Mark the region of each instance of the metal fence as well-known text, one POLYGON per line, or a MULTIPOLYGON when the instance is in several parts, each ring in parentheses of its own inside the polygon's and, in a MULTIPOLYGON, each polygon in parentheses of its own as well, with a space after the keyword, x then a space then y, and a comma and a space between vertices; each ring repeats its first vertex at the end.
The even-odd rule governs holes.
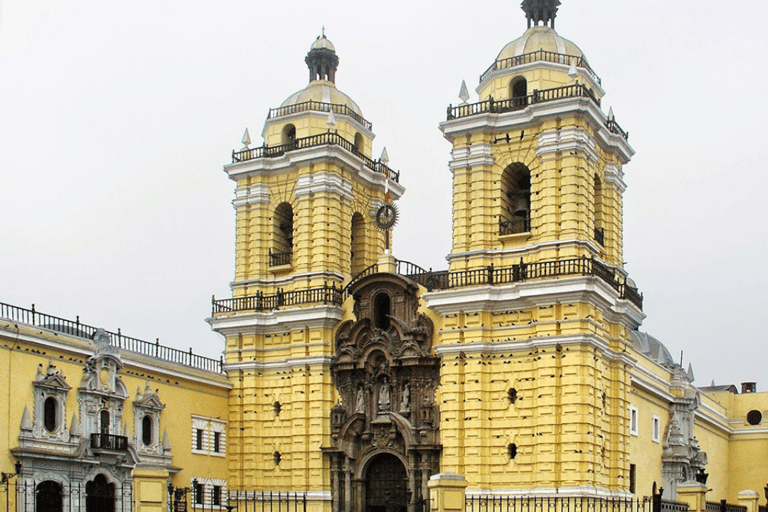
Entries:
POLYGON ((651 499, 615 499, 591 497, 539 497, 509 496, 466 496, 465 512, 652 512, 651 499))
POLYGON ((107 510, 117 512, 132 512, 135 507, 132 485, 118 486, 111 484, 104 487, 96 487, 89 483, 77 483, 63 484, 50 480, 39 482, 7 482, 0 486, 0 511, 11 512, 36 512, 40 511, 51 512, 67 511, 72 512, 85 512, 107 510))

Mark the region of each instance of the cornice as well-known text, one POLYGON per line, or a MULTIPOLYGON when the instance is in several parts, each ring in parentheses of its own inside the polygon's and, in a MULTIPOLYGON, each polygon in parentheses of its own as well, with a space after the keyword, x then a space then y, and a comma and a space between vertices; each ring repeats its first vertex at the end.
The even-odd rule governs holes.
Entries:
POLYGON ((350 202, 354 201, 353 187, 351 182, 346 180, 337 174, 326 172, 321 172, 298 177, 295 192, 296 197, 306 196, 311 194, 324 193, 334 194, 340 196, 350 202))
POLYGON ((563 239, 541 242, 526 246, 513 248, 470 251, 450 254, 445 258, 449 262, 458 259, 462 260, 467 259, 483 258, 503 256, 520 256, 530 254, 534 254, 550 248, 556 247, 561 249, 573 247, 582 248, 587 248, 591 254, 598 256, 601 252, 596 245, 589 240, 575 239, 563 239))
POLYGON ((312 328, 333 328, 343 317, 344 309, 337 306, 323 305, 319 306, 270 311, 266 312, 243 312, 225 316, 214 317, 206 319, 213 330, 225 336, 247 333, 270 334, 282 333, 297 329, 312 328))
POLYGON ((536 149, 536 153, 537 157, 552 154, 576 151, 583 152, 593 162, 598 162, 598 156, 594 149, 595 145, 595 140, 591 137, 587 131, 582 128, 567 128, 560 130, 544 132, 538 135, 538 145, 536 149))
POLYGON ((518 282, 507 286, 480 286, 430 292, 421 295, 426 306, 442 316, 464 312, 497 311, 512 309, 525 309, 559 303, 571 303, 578 302, 589 303, 603 311, 609 321, 619 323, 630 329, 636 329, 645 317, 641 310, 627 300, 619 298, 618 292, 599 278, 590 276, 580 276, 568 278, 518 282))
POLYGON ((317 357, 312 357, 285 359, 277 361, 264 362, 254 361, 242 361, 229 363, 225 363, 224 367, 227 372, 244 371, 252 370, 261 371, 272 371, 285 370, 317 366, 329 367, 333 359, 329 356, 319 356, 317 357))
POLYGON ((230 288, 252 285, 271 286, 275 286, 286 285, 293 282, 315 279, 319 279, 336 280, 340 282, 345 279, 344 275, 335 272, 321 271, 319 272, 311 272, 292 274, 288 276, 278 278, 258 279, 254 279, 230 282, 230 288))
POLYGON ((235 209, 242 206, 256 204, 267 204, 269 201, 269 189, 268 185, 258 184, 247 187, 237 188, 235 190, 235 199, 233 199, 232 204, 235 209))

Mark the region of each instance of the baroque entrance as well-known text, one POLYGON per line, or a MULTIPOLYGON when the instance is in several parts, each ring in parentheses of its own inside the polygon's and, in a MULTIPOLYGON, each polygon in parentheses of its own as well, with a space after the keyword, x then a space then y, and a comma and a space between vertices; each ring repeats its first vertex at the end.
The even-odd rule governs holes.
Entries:
POLYGON ((331 462, 333 506, 334 512, 422 512, 429 499, 428 481, 430 476, 439 472, 439 429, 438 409, 434 399, 439 379, 440 359, 432 354, 433 323, 418 307, 417 285, 401 275, 382 273, 367 276, 352 284, 348 291, 353 298, 355 319, 342 323, 335 334, 336 352, 331 366, 333 375, 341 400, 331 411, 332 446, 323 449, 331 462))

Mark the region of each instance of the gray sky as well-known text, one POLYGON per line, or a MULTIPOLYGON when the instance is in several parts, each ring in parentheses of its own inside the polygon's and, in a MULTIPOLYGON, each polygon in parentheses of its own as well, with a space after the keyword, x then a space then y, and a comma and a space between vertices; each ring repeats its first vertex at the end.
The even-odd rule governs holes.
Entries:
MULTIPOLYGON (((376 133, 374 155, 386 145, 392 167, 399 169, 407 192, 399 203, 401 218, 394 235, 394 255, 426 268, 443 269, 450 246, 450 147, 437 128, 465 78, 475 101, 477 80, 503 46, 526 30, 519 1, 475 5, 465 1, 391 2, 329 1, 258 2, 0 0, 0 301, 60 316, 151 340, 218 358, 224 344, 203 320, 210 315, 210 296, 227 297, 234 273, 232 183, 222 171, 247 126, 256 145, 268 110, 308 83, 304 57, 323 24, 340 57, 337 86, 357 101, 376 133)), ((625 266, 645 295, 645 330, 663 341, 677 359, 683 350, 685 363, 693 362, 697 385, 758 381, 758 390, 768 390, 764 322, 768 308, 768 234, 763 221, 766 200, 768 36, 765 28, 768 2, 748 0, 737 8, 721 0, 563 0, 557 20, 558 33, 579 45, 604 83, 604 110, 611 106, 638 154, 625 169, 625 266)))

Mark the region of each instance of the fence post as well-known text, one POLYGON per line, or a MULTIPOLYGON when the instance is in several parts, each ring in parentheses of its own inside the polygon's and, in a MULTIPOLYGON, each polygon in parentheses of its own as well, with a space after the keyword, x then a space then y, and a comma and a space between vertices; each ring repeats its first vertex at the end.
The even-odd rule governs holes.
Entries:
POLYGON ((695 481, 677 483, 677 489, 678 500, 684 503, 688 504, 688 512, 706 512, 706 493, 707 489, 706 485, 695 481))
POLYGON ((468 485, 464 476, 453 473, 440 473, 431 477, 428 482, 428 487, 430 491, 430 512, 465 512, 465 491, 468 485))
POLYGON ((746 506, 748 512, 758 512, 759 502, 759 495, 757 491, 749 490, 743 490, 738 493, 738 501, 739 505, 746 506))

